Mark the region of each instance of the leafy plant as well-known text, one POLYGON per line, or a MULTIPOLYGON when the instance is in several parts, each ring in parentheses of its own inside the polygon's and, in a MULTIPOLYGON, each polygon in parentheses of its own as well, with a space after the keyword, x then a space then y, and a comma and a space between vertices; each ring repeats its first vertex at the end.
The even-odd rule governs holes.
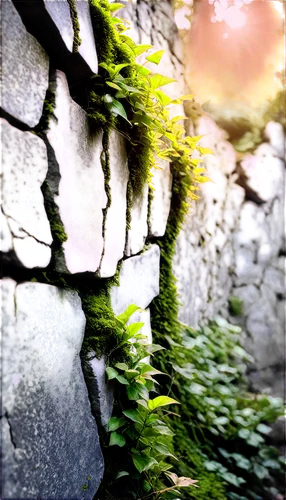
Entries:
MULTIPOLYGON (((249 498, 270 498, 275 488, 273 477, 279 473, 281 466, 277 450, 267 444, 267 436, 271 430, 268 424, 275 421, 283 412, 281 399, 261 394, 248 393, 245 377, 246 363, 252 359, 239 344, 240 327, 230 325, 220 317, 215 321, 197 331, 187 328, 183 332, 182 343, 177 343, 168 337, 172 354, 172 365, 173 375, 172 396, 180 399, 182 406, 182 423, 186 428, 186 438, 200 454, 202 459, 200 466, 210 473, 214 473, 225 485, 227 499, 249 498)), ((179 447, 176 451, 180 453, 180 444, 176 443, 179 447)), ((199 477, 195 469, 191 472, 199 477)), ((185 498, 193 497, 192 493, 185 498)), ((182 472, 179 466, 178 471, 182 472)))
POLYGON ((145 336, 140 333, 143 323, 133 323, 127 326, 127 322, 138 307, 134 305, 130 305, 125 312, 116 318, 118 325, 121 329, 117 344, 111 353, 129 344, 130 354, 129 362, 123 363, 117 363, 113 366, 107 366, 106 371, 108 381, 115 381, 116 399, 117 403, 114 416, 112 416, 108 424, 109 447, 126 448, 126 470, 117 471, 116 479, 122 482, 122 478, 128 478, 127 488, 124 492, 124 498, 146 498, 152 496, 157 499, 166 498, 173 498, 173 494, 177 496, 179 488, 191 486, 195 486, 197 481, 186 477, 179 477, 174 473, 168 472, 172 465, 167 462, 169 458, 177 460, 173 453, 172 442, 173 433, 164 421, 164 413, 171 413, 165 408, 178 403, 176 400, 168 396, 160 395, 151 398, 149 393, 156 393, 158 384, 155 377, 164 374, 149 364, 148 358, 158 351, 162 350, 162 346, 149 344, 145 336), (162 478, 169 480, 172 484, 165 486, 162 478))

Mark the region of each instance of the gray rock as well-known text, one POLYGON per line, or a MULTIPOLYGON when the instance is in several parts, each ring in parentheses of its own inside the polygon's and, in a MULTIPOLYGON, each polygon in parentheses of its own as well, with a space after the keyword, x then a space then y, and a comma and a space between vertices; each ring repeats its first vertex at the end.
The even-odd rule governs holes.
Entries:
POLYGON ((109 185, 111 193, 111 204, 107 211, 107 214, 105 222, 104 251, 100 269, 100 277, 109 277, 115 274, 118 262, 123 257, 126 237, 126 226, 127 186, 129 174, 125 140, 116 131, 112 131, 110 137, 109 149, 110 167, 110 178, 109 185))
MULTIPOLYGON (((18 13, 11 0, 3 0, 1 8, 2 22, 2 102, 1 107, 9 114, 31 127, 36 126, 41 118, 46 91, 48 87, 48 80, 49 62, 46 54, 36 39, 27 32, 18 13)), ((59 2, 48 2, 54 4, 59 2)))
POLYGON ((137 256, 129 258, 123 261, 119 277, 120 285, 112 287, 110 292, 111 298, 111 305, 116 316, 125 311, 130 304, 135 304, 144 310, 159 293, 160 251, 158 245, 151 245, 149 249, 137 256))
POLYGON ((2 138, 3 154, 2 158, 3 176, 3 200, 2 209, 6 219, 6 240, 10 251, 11 245, 7 231, 7 224, 10 233, 13 237, 13 247, 20 262, 27 267, 45 267, 50 263, 52 237, 49 224, 45 210, 41 186, 45 179, 48 169, 47 154, 44 142, 37 136, 29 132, 23 132, 13 127, 9 123, 2 119, 2 138))
POLYGON ((91 69, 93 73, 97 73, 98 69, 98 62, 93 31, 90 14, 88 0, 76 0, 76 8, 77 10, 80 29, 79 35, 81 40, 81 44, 79 45, 78 50, 80 54, 87 63, 91 69))
POLYGON ((159 169, 153 169, 152 174, 153 174, 152 183, 154 187, 153 196, 151 203, 149 230, 150 236, 163 236, 165 232, 171 204, 171 199, 172 177, 170 170, 170 164, 163 160, 158 161, 159 169))
POLYGON ((96 358, 94 352, 90 351, 88 358, 82 361, 85 380, 87 385, 92 412, 94 416, 97 420, 100 419, 100 425, 106 426, 112 415, 113 405, 113 381, 107 381, 105 372, 106 368, 106 361, 103 355, 100 359, 96 358))
POLYGON ((61 499, 74 498, 91 500, 96 492, 103 475, 103 460, 100 448, 96 424, 92 416, 86 388, 81 369, 79 354, 84 333, 85 319, 78 294, 72 291, 64 291, 49 285, 37 283, 24 283, 17 286, 12 280, 3 280, 3 413, 4 417, 3 438, 3 498, 38 498, 61 499), (83 485, 87 485, 87 489, 83 490, 83 485))
POLYGON ((90 272, 96 272, 99 266, 103 249, 103 238, 102 234, 103 214, 102 210, 106 207, 107 199, 104 187, 104 178, 100 158, 102 150, 102 134, 91 135, 89 128, 87 113, 71 99, 65 75, 61 72, 57 72, 56 89, 56 106, 54 112, 54 117, 51 118, 47 134, 48 140, 54 152, 60 174, 59 195, 54 197, 55 201, 59 208, 59 213, 68 237, 67 241, 63 243, 63 247, 66 264, 66 269, 58 262, 58 270, 71 273, 90 272))
POLYGON ((283 127, 281 123, 271 121, 266 124, 264 133, 265 137, 269 140, 270 144, 275 151, 277 155, 281 158, 285 158, 285 138, 283 130, 283 127))
POLYGON ((148 213, 148 185, 146 184, 143 189, 141 194, 134 199, 133 204, 131 208, 131 219, 130 228, 127 234, 127 242, 125 252, 126 256, 134 255, 138 253, 143 249, 146 237, 147 237, 148 231, 147 217, 148 213))
POLYGON ((241 166, 248 179, 246 184, 265 202, 273 200, 276 196, 281 196, 283 192, 284 181, 285 175, 283 162, 279 158, 275 157, 275 151, 269 144, 263 143, 257 148, 254 154, 246 154, 241 162, 241 166))
MULTIPOLYGON (((81 40, 81 43, 78 48, 79 53, 83 59, 88 65, 93 73, 96 73, 98 68, 96 51, 92 34, 89 11, 89 4, 87 0, 75 0, 75 5, 77 10, 80 28, 79 36, 81 40)), ((72 52, 73 44, 73 38, 74 32, 72 24, 69 2, 66 0, 44 0, 45 2, 46 8, 58 29, 69 51, 72 52)))
POLYGON ((44 4, 45 8, 56 26, 57 27, 66 46, 69 51, 72 52, 73 46, 73 42, 74 34, 71 17, 69 4, 67 0, 54 1, 48 0, 44 0, 44 4))

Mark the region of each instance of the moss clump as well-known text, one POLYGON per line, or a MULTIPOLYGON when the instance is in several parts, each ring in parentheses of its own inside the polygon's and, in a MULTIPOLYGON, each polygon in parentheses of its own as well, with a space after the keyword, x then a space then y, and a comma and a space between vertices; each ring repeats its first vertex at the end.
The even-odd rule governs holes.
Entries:
POLYGON ((68 239, 67 235, 65 231, 64 226, 60 218, 58 209, 52 197, 48 182, 45 180, 41 188, 43 193, 44 198, 44 202, 46 211, 49 221, 54 242, 60 246, 68 239))
POLYGON ((82 41, 79 35, 80 31, 80 27, 76 5, 76 4, 75 0, 68 0, 69 8, 70 6, 70 11, 72 22, 74 34, 73 47, 73 53, 78 52, 78 48, 80 45, 82 41))
MULTIPOLYGON (((92 286, 84 286, 80 288, 79 292, 82 302, 82 307, 86 317, 86 322, 85 335, 82 350, 83 357, 92 350, 98 359, 104 354, 108 356, 118 342, 118 339, 122 332, 117 322, 111 305, 110 294, 110 289, 119 284, 119 267, 116 274, 114 277, 106 279, 96 279, 92 286)), ((109 361, 113 364, 118 361, 123 361, 129 357, 128 349, 117 349, 112 357, 109 361)))
POLYGON ((242 299, 239 299, 241 298, 235 296, 231 296, 228 300, 229 304, 229 311, 231 315, 236 316, 242 316, 244 311, 244 307, 242 299))
POLYGON ((53 88, 49 87, 46 92, 46 94, 43 106, 43 112, 40 121, 34 130, 36 134, 41 136, 43 132, 47 130, 49 125, 49 121, 54 112, 56 97, 55 92, 51 89, 53 88))

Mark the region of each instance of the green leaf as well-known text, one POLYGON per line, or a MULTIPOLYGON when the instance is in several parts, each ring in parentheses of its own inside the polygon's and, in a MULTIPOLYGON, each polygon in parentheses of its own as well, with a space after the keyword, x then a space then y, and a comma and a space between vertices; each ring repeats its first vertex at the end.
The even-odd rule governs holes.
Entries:
POLYGON ((272 430, 272 428, 264 424, 260 423, 256 428, 257 431, 263 434, 267 434, 271 432, 272 430))
POLYGON ((120 324, 125 325, 128 320, 132 315, 135 312, 141 309, 139 308, 141 307, 134 305, 136 304, 130 304, 124 312, 116 317, 117 320, 120 324))
POLYGON ((142 398, 144 399, 148 399, 149 395, 149 393, 145 386, 144 386, 141 384, 137 383, 133 383, 127 387, 127 393, 129 400, 132 400, 137 401, 137 400, 142 398))
POLYGON ((118 479, 125 476, 129 476, 129 473, 126 471, 119 471, 121 472, 117 472, 119 473, 117 474, 115 479, 118 479))
POLYGON ((133 369, 128 369, 130 370, 126 370, 125 373, 126 378, 129 380, 139 375, 141 373, 137 370, 133 369))
POLYGON ((156 90, 158 91, 154 91, 154 95, 156 96, 163 107, 165 107, 171 102, 171 98, 166 94, 162 91, 160 90, 156 90))
POLYGON ((170 456, 175 459, 177 460, 177 459, 170 451, 166 445, 162 444, 156 444, 158 445, 154 445, 153 448, 154 449, 161 455, 166 456, 170 456))
POLYGON ((264 439, 260 436, 261 435, 254 432, 251 432, 249 438, 247 439, 247 443, 252 446, 257 447, 262 443, 264 442, 264 439))
POLYGON ((106 369, 107 377, 108 375, 108 380, 111 380, 116 378, 118 374, 117 370, 115 370, 115 369, 111 367, 107 367, 106 369))
POLYGON ((117 378, 118 382, 124 385, 129 385, 129 384, 128 380, 124 377, 120 375, 118 375, 117 377, 116 375, 116 380, 117 378))
POLYGON ((128 370, 128 365, 125 363, 117 363, 116 362, 115 367, 123 371, 128 370))
POLYGON ((151 469, 153 466, 158 464, 158 463, 154 458, 141 454, 135 454, 132 456, 133 462, 137 470, 141 473, 144 471, 151 469))
POLYGON ((136 69, 139 74, 143 76, 148 76, 151 72, 151 71, 142 65, 138 64, 136 64, 136 69))
POLYGON ((134 323, 130 325, 126 328, 127 336, 128 339, 132 338, 135 334, 141 330, 144 325, 144 322, 137 322, 139 323, 134 323))
POLYGON ((248 439, 250 435, 250 431, 247 429, 240 429, 238 433, 238 436, 242 438, 243 439, 248 439))
POLYGON ((116 84, 112 82, 108 82, 107 80, 106 84, 111 87, 117 90, 121 90, 119 86, 116 84))
POLYGON ((223 472, 221 475, 224 480, 233 485, 237 487, 246 482, 243 478, 239 477, 232 473, 228 472, 223 472))
POLYGON ((142 416, 138 410, 134 409, 129 409, 131 410, 127 410, 123 411, 123 414, 131 420, 140 424, 144 424, 142 423, 144 422, 142 416))
POLYGON ((126 422, 124 418, 111 417, 108 423, 108 431, 112 432, 118 429, 124 425, 126 424, 126 422))
POLYGON ((253 470, 255 474, 259 479, 263 479, 268 476, 269 476, 269 473, 266 467, 263 467, 262 465, 255 463, 253 467, 253 470))
POLYGON ((165 52, 165 50, 159 50, 150 55, 151 56, 146 57, 146 60, 150 62, 158 65, 160 62, 165 52))
POLYGON ((222 416, 221 417, 215 418, 213 422, 216 425, 226 425, 229 421, 230 420, 226 417, 222 416))
POLYGON ((149 399, 148 404, 148 409, 152 411, 160 407, 166 406, 172 404, 181 404, 174 400, 174 399, 167 396, 159 396, 150 401, 149 399))
POLYGON ((109 109, 111 113, 112 113, 116 116, 118 116, 118 115, 125 119, 128 123, 130 123, 127 117, 126 111, 121 103, 115 99, 113 99, 112 104, 108 106, 109 109))
POLYGON ((171 437, 175 435, 167 426, 163 425, 156 425, 155 427, 157 431, 158 429, 159 434, 169 436, 171 437))
POLYGON ((140 399, 136 401, 137 404, 145 408, 146 409, 148 409, 148 405, 146 400, 140 399))
POLYGON ((195 96, 195 94, 186 94, 182 96, 181 95, 179 99, 183 100, 181 101, 193 100, 193 99, 195 96))
POLYGON ((125 6, 123 5, 125 4, 118 3, 116 2, 111 4, 110 3, 109 8, 110 12, 115 12, 125 6))
POLYGON ((116 446, 122 447, 125 445, 126 441, 124 437, 124 436, 121 435, 116 433, 117 432, 112 432, 110 436, 110 440, 109 445, 110 446, 118 445, 116 446))
POLYGON ((242 455, 235 453, 234 453, 230 456, 236 461, 236 465, 241 468, 246 470, 250 470, 250 465, 251 467, 250 461, 242 455))
POLYGON ((140 55, 148 50, 152 48, 152 45, 146 44, 138 44, 133 50, 134 53, 136 57, 140 55))
POLYGON ((152 375, 162 374, 164 373, 152 367, 151 365, 147 364, 142 364, 144 365, 139 365, 138 369, 139 368, 142 376, 147 375, 145 374, 152 375))
POLYGON ((149 78, 151 89, 155 90, 161 87, 170 83, 176 82, 176 80, 159 74, 154 73, 156 74, 152 74, 149 78))

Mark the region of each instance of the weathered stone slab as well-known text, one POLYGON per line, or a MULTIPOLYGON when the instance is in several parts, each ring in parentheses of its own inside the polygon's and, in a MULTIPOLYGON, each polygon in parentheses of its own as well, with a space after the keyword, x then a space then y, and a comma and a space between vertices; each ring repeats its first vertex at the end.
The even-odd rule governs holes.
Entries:
POLYGON ((247 184, 263 201, 267 202, 282 194, 284 185, 285 171, 283 163, 279 158, 275 157, 275 151, 269 144, 263 143, 257 149, 254 154, 246 154, 241 163, 241 166, 248 179, 247 184))
POLYGON ((125 311, 128 306, 133 303, 142 308, 144 310, 159 293, 159 274, 160 268, 159 264, 160 258, 160 251, 158 245, 152 245, 148 250, 137 256, 124 260, 120 272, 120 285, 112 287, 111 292, 111 302, 113 310, 116 315, 120 314, 125 311))
POLYGON ((151 236, 163 236, 166 230, 167 222, 170 210, 171 202, 172 176, 170 170, 170 164, 163 160, 158 161, 160 169, 153 169, 152 172, 153 176, 152 179, 152 183, 154 187, 153 196, 151 203, 149 232, 151 236))
POLYGON ((100 158, 102 151, 102 133, 90 134, 87 113, 71 99, 65 75, 61 72, 57 72, 56 85, 56 106, 54 112, 54 117, 51 118, 47 135, 49 143, 53 149, 61 178, 58 187, 59 195, 54 197, 55 201, 59 208, 59 213, 68 237, 67 241, 62 244, 67 268, 63 268, 62 263, 58 263, 58 269, 63 272, 78 273, 89 271, 94 273, 98 269, 103 249, 103 238, 102 234, 103 214, 102 210, 106 207, 107 199, 104 187, 104 178, 100 158))
POLYGON ((87 385, 89 396, 92 412, 95 418, 100 419, 100 424, 105 427, 112 415, 113 407, 113 381, 107 381, 105 372, 106 368, 106 361, 103 355, 100 359, 96 358, 94 352, 90 352, 88 359, 84 359, 82 362, 85 380, 87 385))
POLYGON ((54 23, 58 29, 65 44, 69 51, 72 51, 73 47, 74 30, 73 29, 71 17, 69 4, 67 0, 58 0, 54 1, 48 0, 43 0, 44 6, 54 23))
POLYGON ((146 184, 142 191, 141 195, 136 197, 131 208, 131 219, 130 228, 127 234, 127 242, 125 252, 127 256, 135 255, 141 251, 144 246, 145 240, 148 234, 148 225, 147 221, 148 211, 148 185, 146 184))
POLYGON ((1 6, 2 26, 2 108, 9 114, 31 127, 37 125, 41 117, 46 91, 48 87, 48 80, 49 62, 46 53, 34 37, 27 32, 20 17, 11 0, 3 0, 1 6))
POLYGON ((93 73, 97 73, 98 69, 98 62, 97 55, 94 38, 93 30, 91 20, 88 0, 76 0, 76 7, 77 11, 80 30, 79 34, 81 41, 81 43, 78 48, 79 53, 87 63, 91 69, 93 73))
POLYGON ((103 460, 100 448, 96 424, 92 416, 87 391, 81 369, 79 354, 84 333, 85 319, 78 294, 72 291, 64 291, 49 285, 37 283, 24 283, 17 286, 12 280, 3 280, 3 422, 3 498, 92 499, 103 476, 103 460))
MULTIPOLYGON (((98 68, 96 51, 95 47, 90 23, 89 4, 87 0, 75 0, 75 7, 77 11, 80 28, 79 36, 81 40, 78 51, 81 56, 88 65, 93 73, 97 73, 98 68)), ((67 0, 44 0, 45 2, 46 8, 59 31, 69 51, 72 52, 73 46, 73 38, 74 34, 69 3, 67 0)))
POLYGON ((109 277, 115 274, 118 261, 123 258, 126 236, 126 216, 127 194, 127 186, 129 175, 126 147, 125 141, 121 135, 113 130, 110 135, 109 149, 110 167, 110 179, 109 184, 111 196, 111 204, 107 211, 105 223, 104 250, 103 258, 101 263, 100 272, 100 277, 109 277))
MULTIPOLYGON (((29 132, 23 132, 13 127, 9 123, 2 119, 2 138, 3 154, 2 158, 3 178, 3 201, 2 208, 10 232, 14 241, 13 246, 19 260, 27 267, 44 267, 48 265, 51 257, 51 251, 49 246, 53 242, 49 224, 45 210, 41 186, 45 179, 48 168, 46 147, 43 141, 35 135, 29 132)), ((11 241, 8 245, 11 250, 11 241)))
POLYGON ((270 144, 275 151, 277 155, 278 156, 283 159, 285 159, 285 151, 286 145, 284 133, 282 124, 277 122, 269 121, 266 126, 264 133, 265 137, 269 140, 270 144))

